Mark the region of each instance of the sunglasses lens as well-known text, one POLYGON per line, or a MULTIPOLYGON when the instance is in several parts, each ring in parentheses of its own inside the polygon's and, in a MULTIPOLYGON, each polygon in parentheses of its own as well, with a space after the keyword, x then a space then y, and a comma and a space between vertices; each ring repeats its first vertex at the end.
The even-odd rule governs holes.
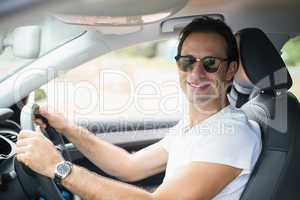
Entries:
MULTIPOLYGON (((192 71, 195 63, 198 60, 194 57, 189 55, 185 56, 181 56, 177 58, 174 58, 177 60, 177 64, 180 70, 184 71, 185 72, 192 71)), ((210 73, 213 73, 217 71, 221 63, 221 60, 217 58, 213 57, 205 57, 201 59, 201 63, 205 70, 210 73)))
POLYGON ((206 71, 212 73, 217 71, 220 64, 220 60, 212 57, 206 57, 202 59, 202 64, 206 71))
POLYGON ((192 70, 192 66, 195 62, 195 59, 189 56, 184 56, 180 57, 177 61, 177 64, 180 70, 184 71, 185 72, 192 70))

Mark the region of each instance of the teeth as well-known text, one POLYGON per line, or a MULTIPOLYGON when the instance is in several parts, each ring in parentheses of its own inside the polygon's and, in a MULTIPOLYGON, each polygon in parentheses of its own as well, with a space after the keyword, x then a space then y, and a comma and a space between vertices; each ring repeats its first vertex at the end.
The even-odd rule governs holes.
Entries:
POLYGON ((201 88, 205 87, 209 85, 209 83, 199 84, 200 85, 194 84, 189 82, 189 83, 192 87, 201 88))

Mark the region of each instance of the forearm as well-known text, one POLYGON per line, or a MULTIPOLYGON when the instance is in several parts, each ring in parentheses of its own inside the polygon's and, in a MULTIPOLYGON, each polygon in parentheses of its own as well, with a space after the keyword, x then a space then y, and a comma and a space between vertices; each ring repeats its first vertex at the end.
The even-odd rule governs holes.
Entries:
POLYGON ((148 200, 153 200, 154 196, 151 193, 125 183, 115 181, 98 175, 83 168, 74 165, 71 174, 62 182, 64 186, 72 192, 80 196, 81 198, 89 200, 148 200))
POLYGON ((90 160, 96 165, 104 171, 109 174, 117 177, 124 180, 130 179, 129 175, 131 170, 130 161, 130 155, 128 152, 121 148, 102 140, 98 138, 87 130, 83 128, 76 126, 70 126, 65 133, 65 135, 77 148, 81 152, 90 160))

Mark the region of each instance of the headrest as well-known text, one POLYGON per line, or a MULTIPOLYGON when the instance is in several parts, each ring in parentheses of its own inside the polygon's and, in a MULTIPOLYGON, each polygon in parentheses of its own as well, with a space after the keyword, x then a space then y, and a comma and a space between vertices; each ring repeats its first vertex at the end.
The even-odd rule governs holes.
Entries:
POLYGON ((255 86, 261 90, 268 90, 289 89, 292 85, 292 80, 284 62, 276 49, 265 33, 261 30, 257 28, 248 28, 240 30, 237 34, 240 39, 240 62, 243 64, 245 72, 250 80, 255 86))

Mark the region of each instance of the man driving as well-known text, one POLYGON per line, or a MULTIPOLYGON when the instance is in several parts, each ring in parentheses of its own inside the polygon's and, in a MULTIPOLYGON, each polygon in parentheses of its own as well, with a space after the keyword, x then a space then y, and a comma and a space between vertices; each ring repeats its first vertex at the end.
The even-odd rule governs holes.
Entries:
MULTIPOLYGON (((248 120, 245 114, 240 110, 230 105, 227 98, 227 90, 238 68, 238 52, 235 38, 231 30, 224 22, 207 17, 203 17, 194 20, 183 29, 180 35, 177 55, 175 58, 177 63, 180 85, 189 103, 189 111, 183 119, 171 130, 175 131, 156 143, 137 152, 132 154, 97 137, 85 129, 68 122, 60 115, 41 107, 38 112, 48 119, 49 124, 76 146, 87 158, 107 173, 123 181, 132 182, 166 171, 163 183, 152 193, 120 181, 113 180, 99 175, 64 160, 51 142, 38 130, 34 132, 24 130, 19 133, 17 145, 17 159, 39 174, 55 179, 67 189, 85 199, 99 199, 124 200, 128 199, 149 200, 206 200, 210 199, 219 200, 239 200, 261 151, 260 129, 257 123, 248 120), (57 173, 59 167, 68 165, 68 170, 60 177, 57 173)), ((45 124, 37 118, 36 122, 41 128, 45 128, 45 124)))

